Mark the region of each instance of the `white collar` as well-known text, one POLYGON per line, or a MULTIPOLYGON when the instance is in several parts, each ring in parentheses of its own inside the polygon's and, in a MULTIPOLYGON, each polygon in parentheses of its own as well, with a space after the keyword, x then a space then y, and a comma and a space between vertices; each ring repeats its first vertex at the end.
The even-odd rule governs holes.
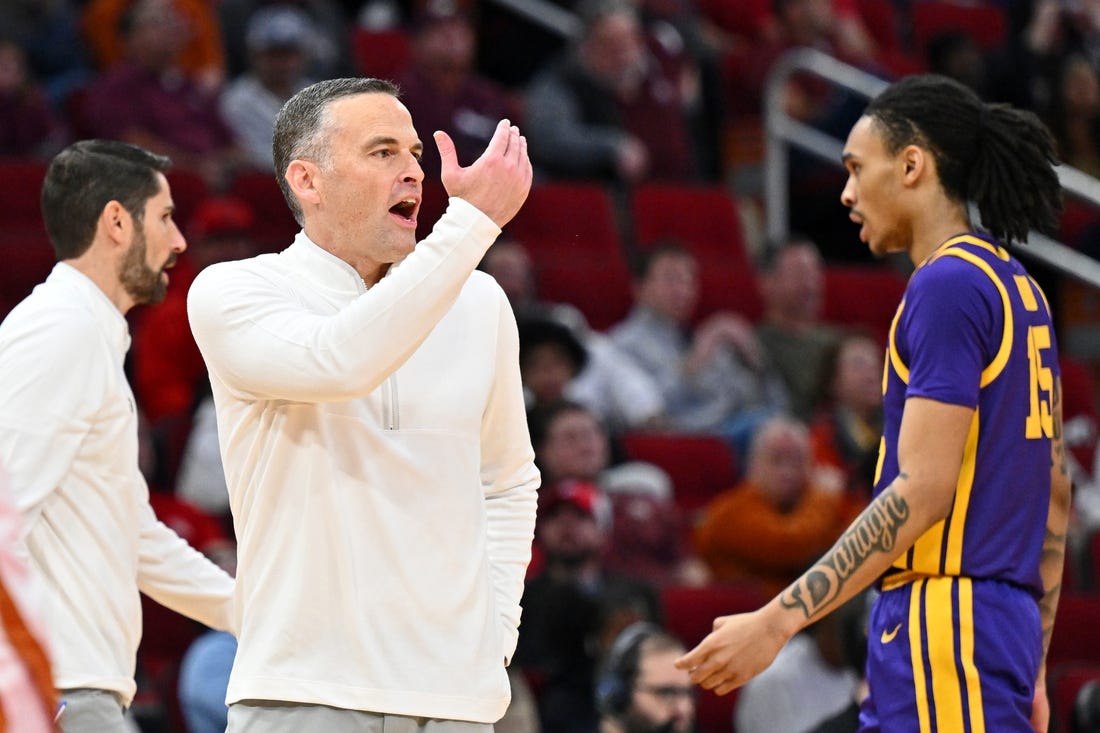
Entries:
POLYGON ((111 301, 104 291, 82 272, 65 262, 57 262, 48 277, 47 282, 51 281, 78 294, 103 330, 105 335, 120 354, 125 354, 131 343, 128 323, 125 317, 115 304, 111 301))

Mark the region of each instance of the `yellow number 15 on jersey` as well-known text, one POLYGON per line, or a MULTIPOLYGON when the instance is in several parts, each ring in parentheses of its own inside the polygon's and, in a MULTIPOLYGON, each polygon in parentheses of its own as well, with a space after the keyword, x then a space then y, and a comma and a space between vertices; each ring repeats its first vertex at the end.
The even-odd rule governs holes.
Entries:
POLYGON ((1051 438, 1053 434, 1053 424, 1051 410, 1051 394, 1053 390, 1053 377, 1049 366, 1044 366, 1043 361, 1044 354, 1051 348, 1051 338, 1049 325, 1029 326, 1028 333, 1028 351, 1030 378, 1030 409, 1026 420, 1025 435, 1026 439, 1051 438))

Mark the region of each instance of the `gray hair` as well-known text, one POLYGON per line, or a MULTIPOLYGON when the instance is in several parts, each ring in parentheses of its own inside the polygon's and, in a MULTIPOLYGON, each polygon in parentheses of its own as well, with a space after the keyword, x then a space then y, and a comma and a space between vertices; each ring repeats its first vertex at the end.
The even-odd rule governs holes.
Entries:
POLYGON ((294 159, 310 160, 323 168, 329 167, 331 153, 327 141, 330 105, 334 100, 351 96, 379 93, 399 97, 399 88, 390 81, 373 78, 339 78, 321 81, 303 89, 286 102, 276 117, 273 138, 273 156, 277 181, 290 209, 299 225, 304 225, 302 209, 285 178, 287 168, 294 159))

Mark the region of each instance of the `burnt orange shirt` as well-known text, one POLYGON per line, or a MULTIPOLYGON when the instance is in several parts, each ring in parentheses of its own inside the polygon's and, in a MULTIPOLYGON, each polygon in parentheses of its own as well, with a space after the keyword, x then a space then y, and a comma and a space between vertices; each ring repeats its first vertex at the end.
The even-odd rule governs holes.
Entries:
POLYGON ((789 512, 782 512, 752 483, 745 481, 718 495, 706 509, 694 532, 695 551, 710 567, 716 580, 758 580, 770 592, 777 593, 794 580, 835 542, 858 510, 842 493, 830 493, 812 486, 808 487, 797 505, 789 512))
MULTIPOLYGON (((191 38, 177 62, 178 67, 194 76, 215 69, 225 74, 225 56, 219 23, 211 0, 174 0, 177 9, 186 25, 191 38)), ((118 28, 119 21, 133 0, 90 0, 83 11, 82 30, 85 40, 98 68, 107 69, 123 57, 123 43, 118 28)))

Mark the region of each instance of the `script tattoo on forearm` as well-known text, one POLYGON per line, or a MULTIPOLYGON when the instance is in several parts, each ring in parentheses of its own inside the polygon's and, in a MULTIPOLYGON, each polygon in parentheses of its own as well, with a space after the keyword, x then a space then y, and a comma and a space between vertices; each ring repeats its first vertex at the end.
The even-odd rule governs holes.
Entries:
MULTIPOLYGON (((910 515, 910 507, 891 485, 863 512, 821 560, 783 592, 780 601, 786 608, 801 609, 806 618, 810 618, 836 598, 844 584, 867 559, 876 552, 892 555, 899 529, 910 515)), ((909 478, 902 472, 898 478, 909 478)))
MULTIPOLYGON (((1042 623, 1044 653, 1049 647, 1053 631, 1056 611, 1062 587, 1060 581, 1047 590, 1039 603, 1042 623)), ((1066 535, 1054 532, 1048 527, 1045 533, 1040 563, 1040 567, 1044 568, 1052 565, 1061 569, 1064 562, 1066 535)))

